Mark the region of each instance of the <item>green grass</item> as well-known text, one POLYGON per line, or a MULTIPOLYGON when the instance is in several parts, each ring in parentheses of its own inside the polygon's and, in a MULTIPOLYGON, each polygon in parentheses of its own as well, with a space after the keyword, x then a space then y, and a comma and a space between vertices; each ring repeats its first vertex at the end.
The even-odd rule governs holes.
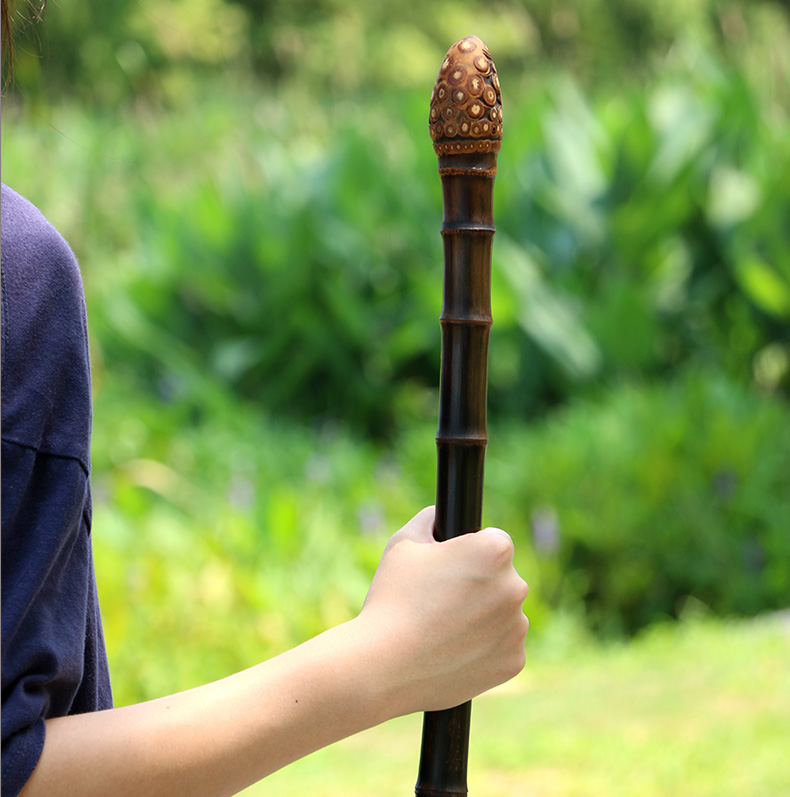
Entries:
MULTIPOLYGON (((704 620, 658 627, 631 643, 601 645, 580 639, 570 643, 561 628, 556 634, 564 642, 559 650, 550 643, 551 634, 533 652, 522 676, 477 700, 474 705, 469 778, 470 794, 491 797, 531 797, 555 795, 651 797, 672 794, 765 797, 790 793, 790 758, 787 754, 790 714, 790 619, 775 617, 750 621, 726 622, 704 620)), ((279 772, 244 793, 250 797, 315 794, 354 797, 410 794, 415 780, 420 734, 420 716, 409 716, 341 742, 279 772)))

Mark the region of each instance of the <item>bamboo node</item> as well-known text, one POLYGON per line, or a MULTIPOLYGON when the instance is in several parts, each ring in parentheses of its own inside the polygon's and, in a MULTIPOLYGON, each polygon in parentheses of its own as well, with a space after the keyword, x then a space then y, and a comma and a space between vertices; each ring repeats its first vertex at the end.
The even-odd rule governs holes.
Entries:
POLYGON ((440 167, 439 172, 440 176, 460 176, 493 179, 496 177, 497 170, 496 166, 486 169, 478 169, 470 167, 458 167, 452 166, 450 167, 440 167))
POLYGON ((453 436, 448 436, 441 434, 437 434, 436 439, 437 444, 452 444, 460 446, 464 446, 475 447, 473 446, 485 447, 488 442, 488 435, 475 435, 453 436))

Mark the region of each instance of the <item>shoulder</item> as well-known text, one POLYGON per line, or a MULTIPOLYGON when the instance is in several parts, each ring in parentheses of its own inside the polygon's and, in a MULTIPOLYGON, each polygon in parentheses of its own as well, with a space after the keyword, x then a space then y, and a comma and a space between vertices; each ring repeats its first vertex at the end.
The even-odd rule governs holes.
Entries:
POLYGON ((0 186, 0 196, 2 200, 2 214, 3 238, 13 228, 15 232, 34 232, 44 227, 50 232, 59 237, 58 233, 35 205, 3 182, 0 186))
POLYGON ((10 283, 8 288, 20 289, 37 294, 40 299, 46 299, 54 288, 69 289, 79 297, 83 294, 78 264, 66 241, 35 205, 3 183, 0 206, 0 253, 4 277, 10 283))
POLYGON ((90 382, 86 318, 81 276, 75 256, 62 236, 34 205, 3 184, 0 207, 0 257, 2 261, 2 408, 3 438, 50 453, 79 458, 87 466, 87 444, 90 426, 90 382))

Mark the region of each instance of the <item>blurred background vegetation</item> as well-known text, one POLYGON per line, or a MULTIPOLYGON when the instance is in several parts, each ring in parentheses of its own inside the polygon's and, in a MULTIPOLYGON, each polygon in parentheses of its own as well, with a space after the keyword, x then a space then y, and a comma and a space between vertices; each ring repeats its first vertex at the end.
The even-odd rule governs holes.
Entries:
POLYGON ((496 60, 503 88, 505 132, 496 189, 486 522, 507 528, 518 542, 518 566, 531 583, 529 610, 536 644, 561 617, 609 640, 685 615, 748 616, 790 605, 790 4, 776 0, 536 0, 360 3, 353 0, 77 0, 47 6, 44 22, 22 24, 15 50, 15 81, 3 108, 3 179, 39 205, 71 243, 83 267, 93 348, 95 547, 118 702, 142 699, 220 676, 284 648, 358 612, 386 536, 433 498, 441 290, 440 187, 427 129, 428 98, 445 49, 470 32, 484 38, 496 60))

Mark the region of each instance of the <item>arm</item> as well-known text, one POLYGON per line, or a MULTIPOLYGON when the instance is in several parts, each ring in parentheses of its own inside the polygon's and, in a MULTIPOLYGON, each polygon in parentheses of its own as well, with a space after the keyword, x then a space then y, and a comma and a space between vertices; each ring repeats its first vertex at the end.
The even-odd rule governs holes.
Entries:
POLYGON ((469 699, 515 675, 524 666, 524 638, 529 625, 521 609, 527 587, 512 567, 512 543, 506 533, 493 529, 442 543, 433 541, 433 509, 423 510, 390 540, 359 616, 278 657, 219 681, 175 695, 132 706, 48 720, 46 739, 41 759, 23 792, 26 797, 68 795, 229 795, 321 747, 396 716, 421 710, 445 708, 469 699))

